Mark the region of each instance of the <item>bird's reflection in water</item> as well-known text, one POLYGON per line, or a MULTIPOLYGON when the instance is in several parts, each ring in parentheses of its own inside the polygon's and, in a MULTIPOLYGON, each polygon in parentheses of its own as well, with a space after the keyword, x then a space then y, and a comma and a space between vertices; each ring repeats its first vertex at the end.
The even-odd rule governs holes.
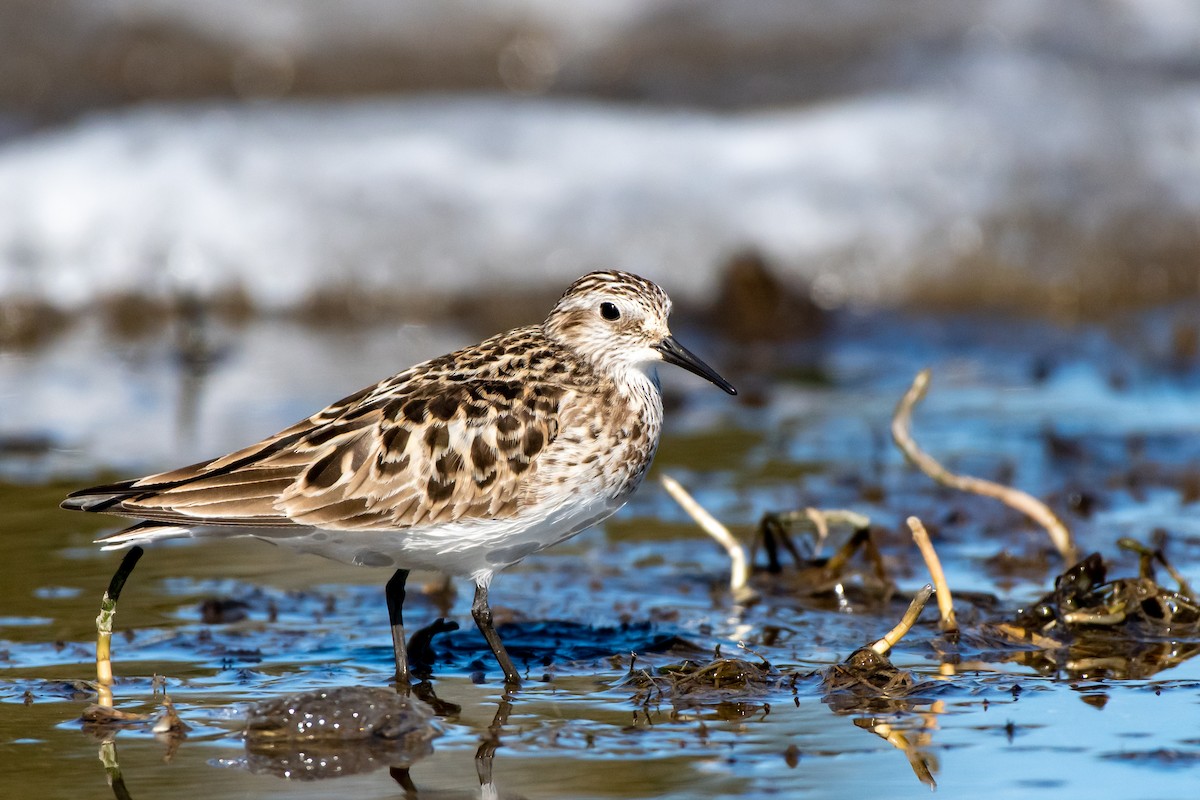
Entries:
MULTIPOLYGON (((480 789, 478 795, 483 800, 498 800, 502 797, 519 799, 520 795, 502 794, 493 779, 493 767, 496 751, 501 746, 500 736, 512 711, 516 692, 511 691, 504 694, 475 754, 474 761, 480 789)), ((422 791, 413 780, 409 767, 392 767, 390 771, 391 776, 405 791, 405 800, 425 800, 475 797, 474 793, 440 790, 422 791)), ((427 682, 414 686, 414 692, 418 693, 435 707, 446 702, 433 696, 432 688, 427 682)))
MULTIPOLYGON (((416 763, 433 752, 432 740, 442 731, 435 718, 458 716, 461 706, 437 697, 428 680, 412 687, 382 688, 346 687, 319 690, 267 700, 249 711, 246 726, 246 756, 237 762, 251 773, 272 775, 289 780, 312 781, 364 774, 387 767, 390 777, 403 788, 405 798, 481 797, 487 799, 517 796, 501 793, 493 781, 493 761, 515 700, 514 694, 504 693, 475 753, 474 764, 480 787, 478 791, 420 790, 411 773, 416 763)), ((110 787, 116 800, 133 800, 120 767, 115 738, 120 727, 151 727, 159 724, 146 716, 119 726, 112 722, 104 730, 90 729, 102 736, 99 754, 110 787)), ((183 737, 172 737, 165 743, 172 754, 183 737)))

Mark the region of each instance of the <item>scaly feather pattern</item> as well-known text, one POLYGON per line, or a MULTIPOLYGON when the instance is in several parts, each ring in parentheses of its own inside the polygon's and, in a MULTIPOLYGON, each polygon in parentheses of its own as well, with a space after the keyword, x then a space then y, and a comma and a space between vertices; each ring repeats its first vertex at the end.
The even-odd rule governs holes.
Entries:
POLYGON ((351 562, 425 566, 438 563, 428 552, 456 552, 444 568, 481 574, 497 567, 498 552, 513 553, 512 561, 574 533, 617 509, 639 484, 651 462, 661 430, 662 408, 654 365, 666 359, 724 383, 672 340, 666 324, 671 302, 657 285, 624 272, 597 272, 583 277, 570 286, 543 324, 518 328, 415 366, 341 400, 273 436, 225 456, 172 471, 73 493, 64 507, 134 517, 160 524, 113 534, 103 541, 121 545, 230 528, 351 562), (362 556, 365 540, 344 535, 313 537, 311 531, 386 533, 362 556), (515 549, 501 546, 505 538, 520 543, 515 549), (315 545, 330 538, 335 544, 323 549, 315 545))

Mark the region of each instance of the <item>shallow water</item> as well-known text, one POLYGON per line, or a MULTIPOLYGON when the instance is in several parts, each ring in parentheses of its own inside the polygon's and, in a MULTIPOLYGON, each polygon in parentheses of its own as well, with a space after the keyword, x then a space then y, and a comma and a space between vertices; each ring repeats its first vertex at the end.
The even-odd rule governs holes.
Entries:
MULTIPOLYGON (((464 629, 436 639, 435 693, 462 709, 443 718, 441 736, 408 777, 420 797, 501 797, 926 796, 925 770, 944 796, 1006 797, 1053 789, 1068 797, 1183 797, 1194 787, 1200 754, 1200 662, 1161 653, 1140 663, 1136 678, 1103 677, 1092 665, 1065 662, 1041 672, 1022 663, 1016 650, 964 639, 957 675, 943 676, 932 609, 893 652, 893 662, 931 684, 901 701, 872 705, 826 701, 818 672, 890 629, 926 575, 902 523, 912 513, 930 525, 968 634, 1043 595, 1063 566, 1038 529, 989 500, 951 494, 909 468, 886 439, 891 410, 919 367, 933 367, 934 386, 913 420, 917 440, 951 468, 1013 483, 1049 500, 1072 527, 1084 552, 1101 551, 1117 576, 1135 575, 1138 560, 1115 546, 1121 535, 1147 542, 1156 528, 1166 529, 1168 555, 1186 577, 1200 574, 1200 525, 1194 518, 1200 443, 1200 369, 1171 331, 1195 309, 1165 309, 1108 329, 1060 329, 1028 322, 845 315, 819 344, 803 347, 735 346, 683 329, 680 338, 719 365, 744 392, 736 402, 686 377, 664 372, 672 406, 655 473, 624 511, 604 525, 525 562, 497 579, 491 596, 505 641, 529 679, 515 695, 491 762, 475 758, 504 697, 498 674, 470 623, 467 586, 447 610, 464 629), (763 512, 809 506, 852 508, 868 515, 901 598, 872 600, 867 579, 850 575, 843 594, 808 597, 759 577, 760 602, 740 609, 727 594, 728 560, 669 499, 654 478, 669 472, 746 539, 763 512), (718 645, 723 655, 771 662, 781 678, 760 691, 684 697, 638 694, 640 670, 710 657, 718 645), (1023 569, 1002 569, 988 559, 1002 551, 1029 561, 1023 569)), ((101 753, 118 766, 127 796, 309 796, 398 797, 406 791, 384 767, 332 780, 303 781, 254 770, 240 733, 248 705, 260 699, 317 688, 388 684, 391 656, 382 591, 387 572, 338 566, 252 541, 166 546, 147 552, 121 598, 114 640, 117 706, 158 714, 151 677, 159 674, 190 732, 176 743, 135 726, 104 738, 82 730, 78 718, 94 694, 71 683, 93 677, 93 619, 116 557, 89 544, 111 521, 56 510, 68 489, 113 475, 145 472, 238 445, 403 364, 465 340, 462 332, 421 329, 332 333, 269 322, 215 334, 224 354, 198 376, 180 368, 168 338, 118 343, 70 332, 47 349, 0 358, 0 424, 0 524, 8 550, 0 599, 0 760, 10 766, 5 792, 40 797, 106 796, 110 791, 101 753), (201 603, 214 598, 241 601, 239 621, 205 623, 201 603), (80 385, 90 402, 77 412, 80 385)), ((444 614, 435 596, 412 591, 405 618, 420 626, 444 614)), ((1186 638, 1166 647, 1185 654, 1186 638)))

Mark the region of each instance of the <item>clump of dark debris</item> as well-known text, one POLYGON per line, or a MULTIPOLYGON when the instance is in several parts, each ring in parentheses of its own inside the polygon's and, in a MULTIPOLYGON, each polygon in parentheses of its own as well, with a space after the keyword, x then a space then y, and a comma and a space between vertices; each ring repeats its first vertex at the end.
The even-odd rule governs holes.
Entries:
POLYGON ((1200 652, 1200 607, 1188 586, 1167 562, 1160 549, 1152 550, 1129 540, 1122 540, 1121 547, 1140 554, 1139 576, 1109 579, 1107 565, 1098 553, 1091 554, 1056 578, 1054 589, 1027 608, 1019 610, 1012 619, 984 625, 979 633, 996 645, 1023 648, 1006 654, 1007 660, 1018 660, 1044 674, 1064 673, 1075 678, 1141 679, 1177 665, 1200 652), (1178 589, 1166 588, 1156 581, 1153 566, 1156 561, 1176 577, 1178 589))
POLYGON ((442 732, 435 722, 433 709, 420 699, 393 689, 351 686, 305 692, 271 699, 253 706, 249 711, 245 730, 248 768, 252 771, 305 780, 333 777, 370 771, 384 766, 405 768, 432 752, 431 741, 442 732))
POLYGON ((770 712, 769 704, 756 701, 785 686, 795 686, 796 675, 782 673, 763 658, 757 663, 740 658, 721 657, 718 653, 712 660, 704 662, 689 659, 656 668, 636 668, 636 660, 631 666, 628 681, 635 689, 631 702, 644 709, 669 701, 674 715, 683 710, 713 709, 720 719, 738 719, 770 712))

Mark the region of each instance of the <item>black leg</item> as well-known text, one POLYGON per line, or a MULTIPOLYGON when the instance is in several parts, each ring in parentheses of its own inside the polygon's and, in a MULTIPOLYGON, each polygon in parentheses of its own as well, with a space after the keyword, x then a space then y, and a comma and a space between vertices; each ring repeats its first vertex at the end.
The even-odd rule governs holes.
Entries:
POLYGON ((419 790, 413 782, 410 773, 410 767, 399 767, 393 766, 389 768, 389 773, 393 780, 403 788, 405 793, 405 798, 415 798, 419 796, 419 790))
POLYGON ((472 615, 479 629, 485 638, 505 676, 505 683, 515 685, 520 685, 520 678, 498 635, 493 624, 491 611, 488 600, 488 588, 483 585, 477 585, 472 610, 472 615))
POLYGON ((408 570, 398 569, 386 585, 386 596, 393 643, 396 668, 395 680, 403 685, 409 683, 409 670, 406 651, 402 609, 406 594, 405 585, 409 574, 408 570))

